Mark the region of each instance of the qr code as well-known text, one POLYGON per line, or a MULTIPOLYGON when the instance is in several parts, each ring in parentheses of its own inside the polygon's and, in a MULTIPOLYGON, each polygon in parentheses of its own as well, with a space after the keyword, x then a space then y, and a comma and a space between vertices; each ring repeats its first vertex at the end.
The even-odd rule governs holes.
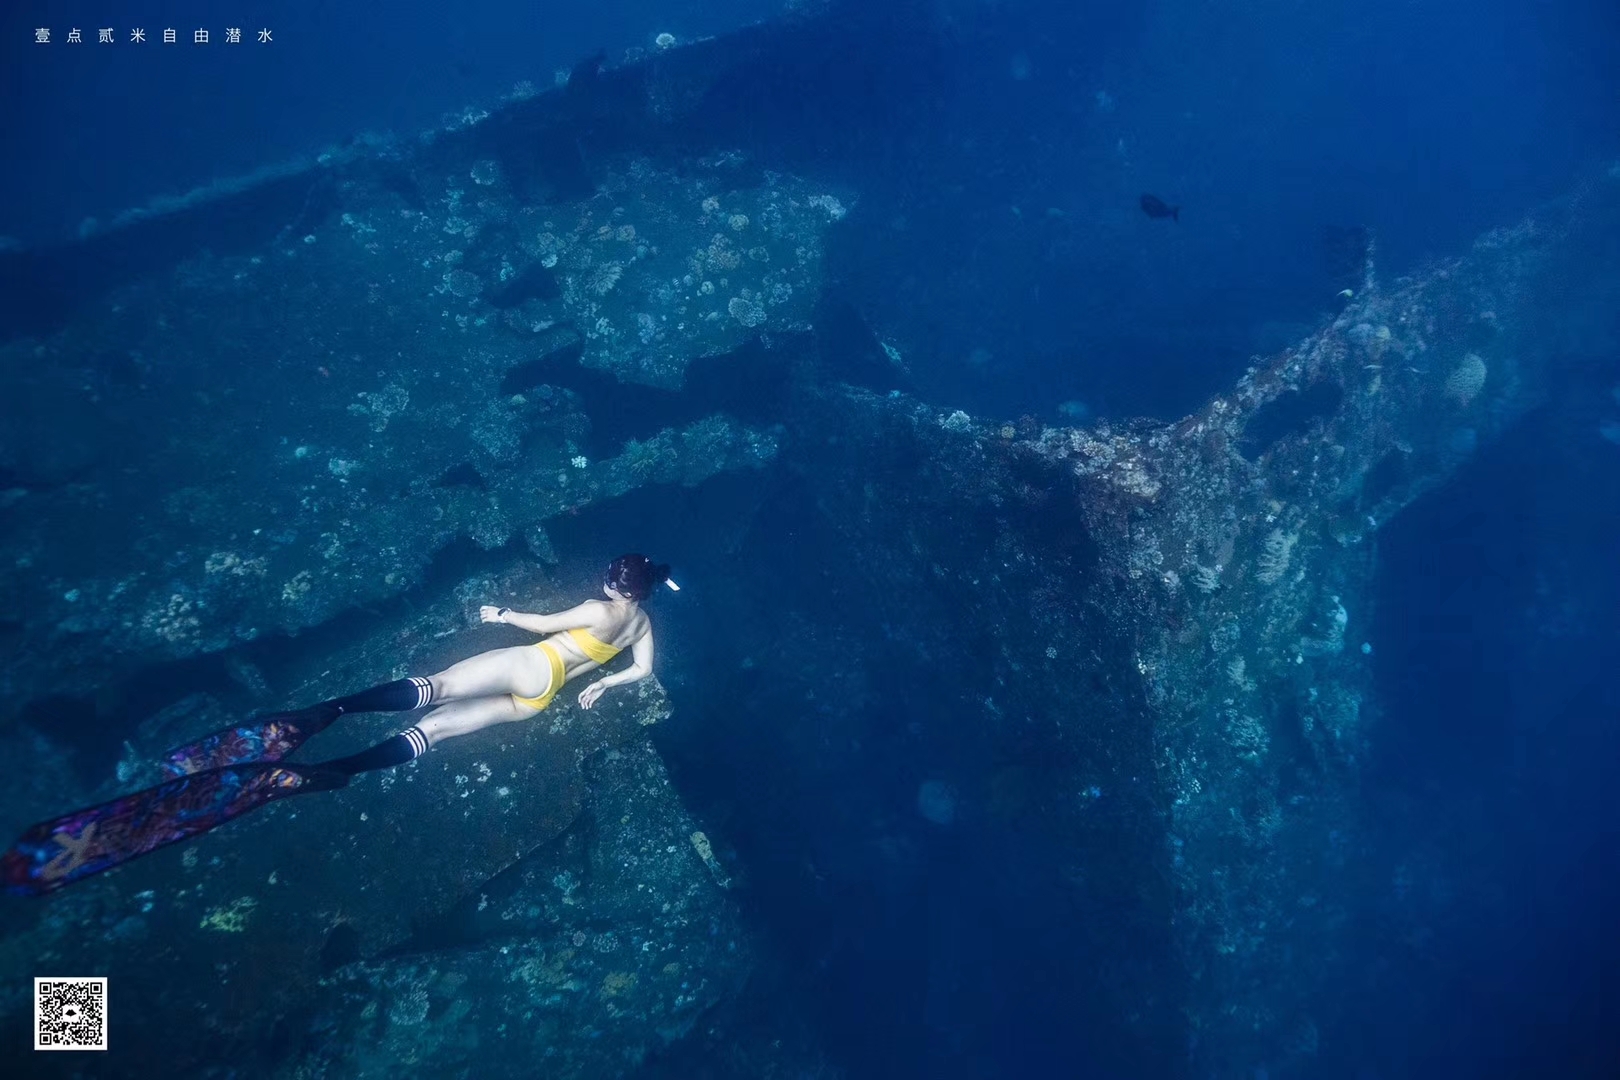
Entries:
POLYGON ((35 1050, 107 1050, 107 979, 103 977, 71 978, 43 978, 35 977, 35 1050))

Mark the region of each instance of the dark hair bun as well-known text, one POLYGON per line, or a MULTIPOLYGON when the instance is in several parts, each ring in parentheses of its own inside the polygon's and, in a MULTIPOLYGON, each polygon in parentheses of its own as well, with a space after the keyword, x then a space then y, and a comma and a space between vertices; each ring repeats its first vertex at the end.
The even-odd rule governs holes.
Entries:
POLYGON ((630 553, 614 559, 609 565, 604 576, 604 584, 611 586, 624 595, 636 600, 645 600, 656 586, 668 580, 670 572, 669 564, 654 564, 644 554, 630 553))

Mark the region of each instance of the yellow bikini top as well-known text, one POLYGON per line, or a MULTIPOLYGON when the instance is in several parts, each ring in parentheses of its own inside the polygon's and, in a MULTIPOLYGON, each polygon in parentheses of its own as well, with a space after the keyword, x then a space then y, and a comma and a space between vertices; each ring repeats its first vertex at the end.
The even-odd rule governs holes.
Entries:
POLYGON ((567 632, 585 655, 599 664, 605 664, 618 655, 621 649, 598 639, 586 629, 572 629, 567 632))

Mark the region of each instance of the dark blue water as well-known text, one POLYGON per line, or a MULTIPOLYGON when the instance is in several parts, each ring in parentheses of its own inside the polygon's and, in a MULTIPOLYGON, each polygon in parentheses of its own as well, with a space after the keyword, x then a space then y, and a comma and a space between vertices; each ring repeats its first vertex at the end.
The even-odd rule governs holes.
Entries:
MULTIPOLYGON (((1294 3, 1289 0, 1117 4, 960 0, 869 2, 846 16, 873 24, 868 46, 840 58, 867 76, 841 98, 795 101, 798 74, 784 71, 776 100, 736 102, 739 131, 757 108, 790 109, 800 120, 773 150, 779 165, 852 185, 863 199, 829 254, 829 291, 868 312, 899 311, 919 396, 987 416, 1180 416, 1331 311, 1353 229, 1374 237, 1377 274, 1389 280, 1457 251, 1620 154, 1620 9, 1611 2, 1294 3), (1180 207, 1179 221, 1149 220, 1137 205, 1144 191, 1180 207)), ((1373 662, 1381 721, 1362 794, 1372 828, 1354 938, 1364 958, 1342 1019, 1322 1032, 1322 1076, 1377 1080, 1428 1077, 1615 1076, 1620 1058, 1620 813, 1614 775, 1620 745, 1620 448, 1597 431, 1620 413, 1620 360, 1610 356, 1558 391, 1561 410, 1535 413, 1382 533, 1373 662), (1422 822, 1428 863, 1413 868, 1410 833, 1422 822)), ((678 721, 656 736, 689 805, 716 828, 751 881, 748 918, 766 944, 762 999, 744 1018, 759 1039, 804 1039, 850 1077, 1181 1076, 1182 1045, 1145 1064, 1122 1059, 1098 1008, 1120 992, 1088 951, 1087 920, 1131 926, 1132 912, 1068 909, 1057 873, 1064 840, 1035 826, 935 828, 916 814, 919 783, 977 767, 973 673, 931 671, 884 644, 862 594, 839 579, 840 544, 783 482, 748 529, 770 544, 689 554, 684 571, 708 581, 703 606, 662 602, 678 721), (807 703, 805 685, 772 681, 741 666, 751 641, 783 633, 789 619, 827 628, 862 692, 852 704, 807 703)), ((0 237, 46 247, 126 208, 386 130, 411 134, 605 49, 614 60, 666 30, 686 40, 778 14, 768 0, 611 0, 586 6, 469 0, 453 5, 151 3, 143 5, 12 3, 0 17, 0 237), (181 28, 181 45, 96 45, 95 26, 181 28), (192 27, 273 29, 274 44, 188 44, 192 27), (60 40, 74 24, 91 39, 74 47, 60 40)), ((702 530, 703 511, 676 502, 658 508, 664 536, 702 530)), ((558 546, 636 531, 610 516, 576 538, 560 523, 558 546)), ((674 1056, 669 1076, 719 1066, 674 1056)))

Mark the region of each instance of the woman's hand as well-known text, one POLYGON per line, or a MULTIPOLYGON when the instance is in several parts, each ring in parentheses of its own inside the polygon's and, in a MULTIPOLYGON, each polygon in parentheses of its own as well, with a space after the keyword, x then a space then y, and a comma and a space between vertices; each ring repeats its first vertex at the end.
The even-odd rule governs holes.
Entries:
POLYGON ((599 681, 589 684, 578 696, 580 707, 589 710, 607 689, 599 681))
POLYGON ((483 605, 479 612, 481 621, 485 623, 499 623, 504 621, 504 613, 509 609, 502 607, 498 607, 490 605, 483 605))

